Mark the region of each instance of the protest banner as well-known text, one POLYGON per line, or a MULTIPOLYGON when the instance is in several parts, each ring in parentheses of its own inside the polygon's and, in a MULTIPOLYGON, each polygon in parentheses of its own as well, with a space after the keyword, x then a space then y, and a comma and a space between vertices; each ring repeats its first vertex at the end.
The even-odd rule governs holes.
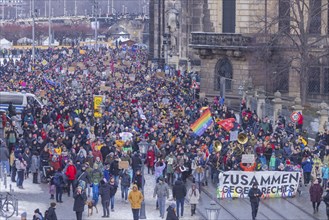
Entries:
POLYGON ((255 161, 255 155, 253 154, 243 154, 242 157, 241 162, 244 163, 254 163, 255 161))
POLYGON ((221 199, 230 198, 248 198, 248 193, 250 189, 254 183, 258 184, 259 188, 263 194, 263 196, 268 198, 285 197, 292 197, 297 193, 297 189, 299 184, 299 180, 301 176, 300 172, 271 171, 248 172, 239 171, 227 171, 219 174, 219 184, 217 190, 217 198, 221 199))

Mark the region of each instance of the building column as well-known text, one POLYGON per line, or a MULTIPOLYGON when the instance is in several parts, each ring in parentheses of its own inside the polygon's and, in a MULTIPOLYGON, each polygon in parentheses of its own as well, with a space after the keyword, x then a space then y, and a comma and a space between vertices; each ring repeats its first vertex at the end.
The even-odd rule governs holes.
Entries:
POLYGON ((323 133, 326 128, 328 124, 329 115, 328 112, 328 106, 323 100, 322 103, 320 105, 320 110, 316 112, 319 116, 319 126, 318 131, 323 133))
POLYGON ((246 104, 247 110, 248 108, 251 109, 251 100, 254 94, 253 88, 252 81, 248 79, 248 82, 246 87, 244 88, 246 88, 244 98, 245 96, 246 102, 246 104))
POLYGON ((257 96, 257 113, 258 117, 262 119, 263 117, 263 110, 265 106, 265 98, 266 100, 265 91, 263 89, 259 89, 261 90, 258 90, 257 94, 256 98, 257 96))
POLYGON ((300 112, 302 115, 302 112, 304 108, 305 107, 301 106, 301 100, 299 96, 297 96, 294 101, 294 106, 291 107, 295 110, 293 111, 300 112))
POLYGON ((281 98, 281 93, 278 91, 274 93, 274 97, 275 97, 272 102, 273 102, 274 112, 273 119, 273 123, 276 124, 276 122, 278 119, 278 117, 280 113, 282 110, 282 104, 283 102, 281 98))

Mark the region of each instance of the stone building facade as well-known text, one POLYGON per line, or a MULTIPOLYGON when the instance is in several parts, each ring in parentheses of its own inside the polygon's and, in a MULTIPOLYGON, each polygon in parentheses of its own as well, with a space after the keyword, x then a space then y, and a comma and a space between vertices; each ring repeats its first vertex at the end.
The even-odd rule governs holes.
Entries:
POLYGON ((266 96, 272 96, 276 91, 280 91, 283 96, 294 98, 299 96, 308 100, 329 101, 329 60, 327 55, 319 56, 319 54, 325 54, 329 47, 328 40, 328 0, 192 0, 150 0, 150 19, 155 18, 150 31, 151 42, 150 46, 152 58, 159 59, 177 66, 181 64, 192 65, 196 63, 200 63, 201 91, 209 95, 218 95, 223 88, 228 96, 235 97, 240 97, 242 89, 246 89, 247 85, 251 85, 256 89, 264 89, 266 96), (165 33, 169 33, 168 26, 174 19, 170 16, 170 12, 176 13, 179 25, 171 35, 178 36, 177 40, 171 40, 171 44, 180 45, 175 48, 175 53, 167 58, 167 46, 163 44, 166 39, 165 33), (296 39, 301 36, 306 39, 307 62, 301 55, 304 51, 300 49, 300 45, 296 39), (295 30, 302 18, 306 23, 302 30, 295 30), (296 13, 298 6, 307 6, 300 14, 296 13), (307 32, 303 36, 300 32, 307 32), (301 70, 304 65, 306 71, 301 70), (300 60, 304 60, 303 66, 300 60))

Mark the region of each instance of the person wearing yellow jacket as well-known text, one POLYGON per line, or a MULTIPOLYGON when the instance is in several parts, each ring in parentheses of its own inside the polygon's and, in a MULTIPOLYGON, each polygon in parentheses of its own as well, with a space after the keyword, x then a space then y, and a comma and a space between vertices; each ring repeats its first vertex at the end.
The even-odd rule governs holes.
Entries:
POLYGON ((136 184, 135 183, 132 187, 132 192, 131 190, 128 196, 128 199, 131 205, 132 210, 133 214, 133 219, 135 220, 139 220, 139 213, 143 199, 143 195, 138 189, 138 188, 136 184))

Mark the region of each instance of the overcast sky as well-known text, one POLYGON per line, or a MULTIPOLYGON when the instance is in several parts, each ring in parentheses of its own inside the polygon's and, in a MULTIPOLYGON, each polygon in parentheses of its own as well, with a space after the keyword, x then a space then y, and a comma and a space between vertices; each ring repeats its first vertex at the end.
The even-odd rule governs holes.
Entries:
MULTIPOLYGON (((64 13, 64 2, 66 2, 66 7, 67 15, 74 15, 75 2, 77 6, 77 15, 91 14, 93 4, 94 0, 51 0, 52 9, 52 13, 56 16, 63 15, 64 13)), ((148 12, 148 4, 147 4, 149 0, 113 0, 114 5, 114 9, 120 13, 125 9, 128 13, 132 13, 143 12, 143 10, 148 12)), ((38 16, 44 16, 48 14, 48 5, 49 0, 35 0, 35 8, 38 9, 38 16), (47 9, 45 12, 45 6, 47 9)), ((99 13, 103 14, 107 14, 109 8, 110 13, 111 11, 112 0, 96 0, 99 5, 99 10, 98 8, 99 13)), ((24 17, 30 14, 30 8, 31 0, 22 0, 26 4, 22 8, 18 8, 17 11, 18 16, 24 17)), ((5 17, 12 17, 16 15, 16 7, 7 7, 4 11, 5 17)), ((0 7, 0 15, 2 15, 2 10, 0 7)))

